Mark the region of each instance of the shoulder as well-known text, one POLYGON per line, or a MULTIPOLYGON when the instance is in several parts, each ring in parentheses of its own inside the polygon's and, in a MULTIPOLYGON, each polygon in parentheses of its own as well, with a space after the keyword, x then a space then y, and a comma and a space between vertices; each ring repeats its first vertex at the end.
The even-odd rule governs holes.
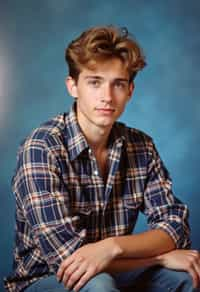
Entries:
POLYGON ((50 149, 58 146, 59 145, 63 144, 63 135, 65 127, 65 114, 60 114, 43 123, 38 127, 31 131, 30 133, 20 144, 18 152, 22 151, 25 149, 32 149, 30 148, 39 149, 46 149, 46 148, 50 149))
POLYGON ((127 146, 132 146, 150 147, 150 149, 153 145, 153 140, 151 136, 143 131, 132 127, 128 127, 126 124, 119 122, 117 122, 117 126, 118 130, 122 136, 124 136, 127 146))

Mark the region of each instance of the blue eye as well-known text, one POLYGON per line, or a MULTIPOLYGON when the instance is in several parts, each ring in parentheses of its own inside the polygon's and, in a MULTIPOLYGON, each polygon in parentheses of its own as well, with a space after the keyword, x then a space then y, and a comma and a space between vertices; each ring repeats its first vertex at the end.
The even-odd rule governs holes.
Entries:
POLYGON ((100 85, 100 81, 98 80, 89 80, 88 83, 89 84, 93 86, 94 87, 99 87, 100 85))
POLYGON ((114 86, 117 88, 122 89, 124 89, 126 87, 125 83, 121 82, 115 82, 114 86))

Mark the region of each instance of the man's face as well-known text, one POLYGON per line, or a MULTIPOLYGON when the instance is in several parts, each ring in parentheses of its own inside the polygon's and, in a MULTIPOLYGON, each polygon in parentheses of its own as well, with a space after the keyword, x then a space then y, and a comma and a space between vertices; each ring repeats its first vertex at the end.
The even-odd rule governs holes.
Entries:
POLYGON ((67 81, 67 86, 71 95, 77 98, 77 112, 78 120, 81 126, 91 127, 93 126, 107 128, 111 128, 113 124, 119 117, 122 113, 128 100, 130 99, 133 89, 133 83, 129 83, 129 74, 120 59, 114 58, 107 61, 96 65, 94 70, 84 68, 79 75, 77 83, 69 77, 67 81))

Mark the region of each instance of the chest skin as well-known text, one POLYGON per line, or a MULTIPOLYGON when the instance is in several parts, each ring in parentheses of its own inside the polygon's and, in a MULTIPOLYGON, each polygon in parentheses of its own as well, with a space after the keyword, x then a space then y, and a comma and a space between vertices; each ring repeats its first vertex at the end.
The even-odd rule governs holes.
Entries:
POLYGON ((109 164, 108 160, 109 162, 108 155, 108 150, 107 150, 103 151, 103 152, 99 154, 95 154, 95 156, 97 163, 100 174, 104 182, 104 184, 106 184, 109 170, 109 164))

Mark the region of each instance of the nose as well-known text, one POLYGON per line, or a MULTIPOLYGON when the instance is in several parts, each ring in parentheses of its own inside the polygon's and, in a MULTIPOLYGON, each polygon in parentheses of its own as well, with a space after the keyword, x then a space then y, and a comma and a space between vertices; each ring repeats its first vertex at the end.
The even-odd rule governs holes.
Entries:
POLYGON ((110 84, 105 84, 104 89, 103 87, 102 97, 102 101, 110 103, 110 101, 111 103, 113 98, 113 94, 112 85, 110 84))

